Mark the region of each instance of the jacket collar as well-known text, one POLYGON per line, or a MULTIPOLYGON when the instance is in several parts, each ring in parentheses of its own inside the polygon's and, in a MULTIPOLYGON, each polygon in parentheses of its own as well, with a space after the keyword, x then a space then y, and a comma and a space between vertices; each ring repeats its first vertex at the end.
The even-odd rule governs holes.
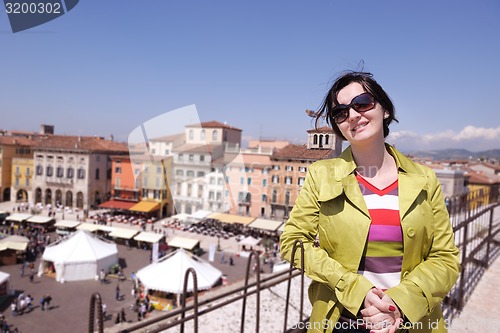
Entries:
MULTIPOLYGON (((354 172, 356 168, 356 164, 353 158, 351 148, 349 145, 338 158, 334 159, 335 163, 329 163, 328 173, 327 177, 328 181, 322 183, 319 197, 319 201, 327 201, 335 198, 344 193, 349 201, 368 217, 370 217, 369 213, 361 192, 354 172)), ((415 163, 387 143, 386 148, 390 154, 394 157, 398 170, 399 202, 401 219, 403 218, 419 194, 426 185, 426 178, 422 171, 415 163)))

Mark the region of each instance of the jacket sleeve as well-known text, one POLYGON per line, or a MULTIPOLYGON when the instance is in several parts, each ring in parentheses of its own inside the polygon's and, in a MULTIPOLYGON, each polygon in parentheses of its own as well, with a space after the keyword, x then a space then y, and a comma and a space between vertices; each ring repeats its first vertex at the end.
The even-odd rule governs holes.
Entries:
POLYGON ((404 274, 399 285, 386 291, 399 307, 408 319, 412 322, 418 322, 421 318, 430 314, 436 305, 440 304, 456 282, 460 269, 459 251, 454 242, 454 236, 447 209, 443 197, 441 187, 435 174, 428 175, 429 182, 428 201, 431 206, 433 218, 432 225, 433 235, 429 251, 422 261, 411 272, 404 274))
MULTIPOLYGON (((286 261, 291 261, 294 243, 298 240, 302 241, 304 248, 304 273, 313 280, 327 285, 334 293, 339 302, 352 314, 357 315, 367 293, 374 286, 369 280, 356 272, 349 271, 337 261, 331 258, 323 248, 313 246, 318 232, 320 206, 318 188, 319 188, 318 179, 313 163, 309 168, 304 184, 287 221, 280 239, 280 249, 281 255, 286 261)), ((300 269, 302 266, 300 260, 301 254, 298 246, 294 258, 294 266, 300 269)))

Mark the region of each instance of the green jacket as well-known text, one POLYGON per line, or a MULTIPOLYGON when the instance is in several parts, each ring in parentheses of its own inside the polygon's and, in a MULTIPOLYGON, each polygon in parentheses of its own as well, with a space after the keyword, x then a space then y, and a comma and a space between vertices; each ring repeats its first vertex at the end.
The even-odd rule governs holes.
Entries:
MULTIPOLYGON (((309 167, 306 179, 281 236, 281 256, 290 262, 292 249, 296 240, 302 240, 305 250, 305 274, 313 280, 309 288, 309 297, 313 307, 308 332, 330 332, 344 308, 356 316, 362 307, 365 295, 374 285, 363 276, 357 273, 366 243, 371 219, 354 173, 356 166, 349 146, 339 158, 317 161, 309 167), (315 236, 319 237, 319 247, 314 246, 315 236)), ((387 144, 387 150, 395 159, 398 169, 399 203, 404 249, 400 284, 386 291, 402 311, 413 327, 409 332, 447 332, 441 309, 441 302, 457 280, 460 269, 458 249, 455 245, 452 228, 442 194, 441 187, 434 173, 430 168, 415 163, 387 144)), ((299 249, 295 256, 295 267, 301 267, 299 249)))

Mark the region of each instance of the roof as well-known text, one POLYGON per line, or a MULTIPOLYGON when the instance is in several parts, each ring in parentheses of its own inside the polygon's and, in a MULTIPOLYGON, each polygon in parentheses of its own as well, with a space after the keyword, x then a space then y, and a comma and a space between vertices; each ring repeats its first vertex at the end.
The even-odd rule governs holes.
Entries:
POLYGON ((18 222, 22 222, 28 219, 34 215, 28 214, 19 213, 15 213, 8 216, 7 216, 5 220, 10 221, 18 222))
POLYGON ((55 223, 55 227, 58 228, 62 227, 63 228, 74 228, 78 227, 81 223, 82 222, 64 220, 60 220, 55 223))
POLYGON ((178 236, 167 242, 169 246, 178 248, 182 248, 188 250, 193 250, 200 242, 199 240, 190 238, 178 237, 178 236))
POLYGON ((179 133, 181 134, 176 134, 159 137, 155 138, 149 139, 149 141, 154 142, 171 142, 180 141, 184 140, 185 136, 185 133, 179 133))
POLYGON ((271 158, 276 160, 283 159, 311 160, 315 160, 331 158, 334 151, 330 149, 307 149, 306 145, 289 144, 289 145, 285 147, 274 152, 271 158))
POLYGON ((0 136, 0 145, 24 146, 36 146, 39 142, 28 138, 16 136, 0 136))
POLYGON ((207 121, 209 122, 204 122, 190 125, 184 126, 187 128, 197 127, 210 128, 218 128, 229 129, 233 130, 242 131, 241 129, 234 127, 218 121, 207 121))
POLYGON ((158 243, 163 237, 164 239, 164 235, 160 233, 144 232, 140 232, 139 234, 133 237, 134 240, 143 242, 154 243, 158 243))
POLYGON ((109 237, 126 239, 130 239, 140 232, 139 231, 134 229, 123 228, 113 227, 111 231, 108 235, 109 237))
POLYGON ((117 209, 127 210, 134 206, 136 202, 127 201, 117 200, 112 199, 112 200, 107 201, 99 205, 100 208, 117 209))
POLYGON ((71 262, 78 263, 93 261, 111 256, 116 256, 118 252, 116 244, 105 241, 87 231, 81 230, 70 235, 57 242, 47 246, 42 256, 44 260, 52 261, 56 263, 64 262, 65 263, 71 262))
POLYGON ((307 129, 307 133, 334 133, 331 127, 325 126, 317 128, 308 130, 307 129))
POLYGON ((210 215, 207 217, 219 220, 220 222, 233 224, 231 223, 238 223, 242 224, 247 225, 255 220, 255 218, 251 217, 236 215, 224 213, 214 213, 210 215))
POLYGON ((10 274, 4 272, 0 272, 0 285, 4 283, 4 282, 9 280, 10 278, 10 274))
POLYGON ((88 223, 82 223, 76 228, 79 230, 85 230, 91 232, 92 232, 96 231, 100 229, 100 226, 96 224, 88 223))
POLYGON ((35 215, 30 217, 25 221, 27 222, 41 224, 45 224, 50 222, 55 221, 53 217, 43 216, 39 215, 35 215))
POLYGON ((160 207, 160 203, 156 202, 144 201, 140 201, 128 209, 131 211, 134 211, 148 213, 159 209, 160 207))
POLYGON ((128 153, 128 148, 127 144, 104 139, 99 137, 79 136, 73 136, 53 135, 44 139, 38 144, 37 149, 43 150, 48 149, 71 150, 71 151, 78 150, 98 152, 125 153, 128 153))
POLYGON ((270 220, 257 218, 256 220, 248 225, 249 228, 253 228, 271 231, 276 231, 283 223, 283 221, 270 220))
POLYGON ((30 240, 26 237, 14 235, 3 238, 3 239, 0 240, 0 251, 6 250, 9 249, 19 251, 25 251, 30 240))
MULTIPOLYGON (((191 268, 195 270, 197 278, 197 286, 198 290, 209 289, 219 281, 222 276, 222 272, 207 262, 198 257, 180 249, 139 270, 136 275, 143 285, 148 289, 156 290, 178 294, 183 292, 185 275, 187 270, 191 268)), ((187 286, 187 291, 192 291, 194 288, 193 278, 189 278, 187 286)))

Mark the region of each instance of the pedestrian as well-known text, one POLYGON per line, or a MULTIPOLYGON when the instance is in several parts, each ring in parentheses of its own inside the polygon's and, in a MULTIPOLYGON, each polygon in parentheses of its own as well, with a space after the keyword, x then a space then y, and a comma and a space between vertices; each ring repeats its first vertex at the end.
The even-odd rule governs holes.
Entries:
POLYGON ((35 274, 33 269, 32 268, 29 276, 29 280, 31 284, 32 283, 34 282, 34 276, 35 274))
POLYGON ((106 275, 103 269, 101 269, 99 275, 99 279, 101 284, 105 283, 106 275))
POLYGON ((103 320, 107 320, 106 319, 107 305, 104 303, 102 303, 102 312, 103 320))
POLYGON ((39 303, 40 301, 41 310, 44 311, 45 309, 46 302, 45 297, 45 295, 41 297, 39 303))
POLYGON ((416 163, 385 142, 391 122, 396 120, 391 99, 369 72, 349 72, 336 79, 318 111, 314 113, 317 125, 324 117, 338 137, 350 144, 338 158, 320 160, 310 165, 302 188, 280 238, 282 258, 291 261, 293 249, 300 240, 304 250, 304 262, 300 262, 300 251, 296 252, 294 264, 313 280, 309 287, 312 310, 309 322, 312 332, 323 332, 324 322, 329 322, 328 328, 349 327, 348 331, 333 328, 333 332, 394 332, 405 319, 414 327, 423 327, 425 332, 446 332, 441 306, 442 301, 457 280, 460 269, 459 249, 455 246, 453 231, 443 197, 441 186, 435 174, 430 168, 416 163))
POLYGON ((225 263, 225 255, 223 251, 221 254, 220 263, 223 264, 225 263))
POLYGON ((120 314, 120 321, 123 323, 127 322, 126 318, 126 314, 124 308, 122 308, 120 314))
POLYGON ((52 296, 51 298, 50 294, 47 294, 45 297, 45 302, 47 311, 50 310, 50 304, 52 300, 52 296))
POLYGON ((115 293, 115 297, 118 302, 120 299, 120 289, 119 282, 116 286, 115 293))
POLYGON ((234 261, 232 256, 230 256, 229 261, 229 265, 232 266, 234 265, 234 261))

